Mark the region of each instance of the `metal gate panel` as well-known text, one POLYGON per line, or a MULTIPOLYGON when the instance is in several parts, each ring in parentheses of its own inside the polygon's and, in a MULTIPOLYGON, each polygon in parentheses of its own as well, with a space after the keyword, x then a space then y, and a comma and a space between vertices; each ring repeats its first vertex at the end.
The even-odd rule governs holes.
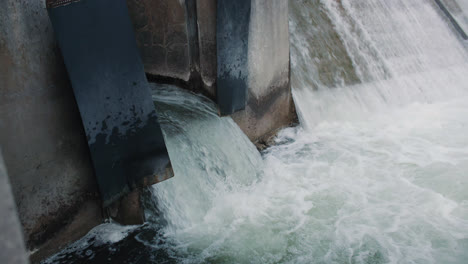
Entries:
POLYGON ((107 206, 135 187, 160 181, 172 176, 169 158, 150 93, 150 89, 145 76, 142 62, 139 56, 134 35, 125 0, 60 0, 47 2, 49 14, 72 85, 83 123, 103 203, 107 206))
POLYGON ((247 92, 248 62, 248 43, 250 19, 251 0, 218 0, 217 3, 217 67, 217 102, 219 106, 221 115, 228 115, 245 108, 247 92))

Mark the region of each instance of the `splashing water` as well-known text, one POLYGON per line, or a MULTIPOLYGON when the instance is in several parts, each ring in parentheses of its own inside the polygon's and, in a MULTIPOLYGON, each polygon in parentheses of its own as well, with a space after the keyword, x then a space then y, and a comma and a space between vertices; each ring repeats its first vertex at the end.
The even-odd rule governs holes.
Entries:
MULTIPOLYGON (((157 90, 154 95, 176 177, 152 187, 152 200, 158 208, 146 211, 150 229, 158 230, 157 234, 140 233, 135 236, 137 241, 156 254, 146 262, 221 263, 465 263, 468 258, 468 79, 468 57, 464 46, 430 0, 290 0, 290 17, 293 93, 302 126, 283 130, 276 139, 277 144, 259 155, 255 148, 229 117, 218 118, 214 105, 203 97, 169 87, 157 90)), ((128 261, 142 263, 140 254, 128 257, 128 261)))
MULTIPOLYGON (((263 153, 263 174, 249 172, 252 182, 246 185, 218 184, 199 184, 197 177, 219 179, 219 175, 211 175, 207 172, 194 173, 191 166, 185 168, 186 174, 174 181, 157 185, 154 192, 169 223, 163 228, 166 237, 174 243, 176 257, 186 262, 249 263, 464 263, 468 257, 468 162, 467 55, 463 45, 429 0, 304 1, 291 1, 291 40, 294 97, 303 126, 284 130, 277 138, 278 145, 263 153), (193 195, 205 197, 193 202, 193 195)), ((223 180, 247 176, 222 172, 223 180)), ((259 161, 249 163, 260 168, 259 161)), ((245 151, 231 157, 245 155, 245 151)))

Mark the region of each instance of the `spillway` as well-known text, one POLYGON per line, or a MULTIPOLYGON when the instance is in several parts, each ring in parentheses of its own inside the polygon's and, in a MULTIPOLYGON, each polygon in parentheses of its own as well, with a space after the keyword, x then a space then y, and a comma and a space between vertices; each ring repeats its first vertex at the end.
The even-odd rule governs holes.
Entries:
MULTIPOLYGON (((161 122, 176 177, 153 187, 147 195, 147 225, 132 234, 125 245, 139 248, 123 255, 121 246, 109 244, 104 251, 109 260, 116 260, 123 256, 130 262, 233 263, 466 263, 468 256, 468 87, 468 56, 463 42, 431 0, 306 0, 290 1, 290 23, 293 94, 301 123, 299 127, 284 129, 278 136, 275 144, 260 155, 229 117, 218 117, 214 106, 204 98, 171 88, 159 89, 154 98, 158 102, 161 122)), ((75 251, 83 259, 95 262, 103 251, 90 248, 86 239, 85 247, 75 251)), ((50 262, 59 262, 63 255, 50 262)))

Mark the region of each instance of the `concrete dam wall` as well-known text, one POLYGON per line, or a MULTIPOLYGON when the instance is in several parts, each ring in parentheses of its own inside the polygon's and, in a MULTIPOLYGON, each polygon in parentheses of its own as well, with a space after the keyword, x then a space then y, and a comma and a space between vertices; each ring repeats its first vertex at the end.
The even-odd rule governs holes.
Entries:
POLYGON ((89 156, 84 132, 73 94, 45 7, 43 1, 3 1, 0 14, 0 143, 24 233, 29 249, 35 248, 72 221, 76 215, 82 219, 82 225, 77 235, 85 234, 89 228, 101 222, 100 200, 97 196, 97 186, 89 156))
MULTIPOLYGON (((72 88, 44 1, 22 1, 5 0, 0 11, 0 142, 28 250, 41 248, 32 258, 33 262, 51 254, 61 247, 78 238, 103 221, 102 201, 100 197, 85 132, 72 88)), ((146 74, 150 81, 161 83, 171 83, 205 95, 216 101, 217 91, 217 8, 219 0, 192 0, 144 1, 127 0, 128 8, 135 33, 135 37, 146 74)), ((252 142, 264 141, 279 129, 295 122, 296 117, 290 89, 288 1, 251 0, 248 29, 247 63, 243 69, 246 73, 246 96, 244 109, 233 114, 233 118, 252 142)))
MULTIPOLYGON (((386 263, 388 259, 416 262, 431 256, 426 249, 443 257, 437 261, 459 258, 461 264, 466 258, 466 193, 463 189, 467 140, 463 125, 467 123, 465 101, 443 102, 447 100, 466 98, 467 43, 464 39, 468 8, 461 0, 290 0, 50 0, 44 1, 4 0, 0 9, 0 130, 0 178, 2 185, 4 223, 8 227, 19 261, 25 263, 20 251, 29 251, 29 261, 36 263, 64 249, 55 260, 97 263, 126 260, 129 256, 140 261, 230 262, 343 262, 357 260, 386 263), (114 144, 117 148, 95 155, 103 146, 91 147, 90 140, 103 131, 120 136, 118 127, 126 122, 97 122, 121 115, 119 110, 108 112, 108 104, 132 112, 131 104, 142 106, 147 107, 134 116, 156 108, 170 159, 175 178, 151 187, 145 171, 142 181, 132 181, 134 171, 119 162, 128 162, 120 154, 133 152, 138 154, 141 146, 151 145, 138 140, 154 139, 156 132, 137 137, 139 144, 105 139, 103 145, 114 144), (127 239, 102 246, 93 252, 97 225, 133 229, 111 223, 102 224, 107 219, 123 224, 136 223, 139 234, 133 233, 127 239), (259 154, 252 142, 260 149, 266 146, 277 130, 296 122, 296 108, 301 122, 300 126, 282 131, 276 139, 279 144, 259 154), (103 195, 107 182, 100 179, 103 167, 110 181, 120 178, 113 197, 103 195), (458 203, 463 205, 462 218, 447 217, 447 209, 458 203), (87 26, 72 27, 54 19, 53 11, 59 13, 65 9, 71 12, 59 14, 61 20, 87 26), (413 183, 415 172, 435 178, 413 183), (82 61, 81 55, 89 55, 107 62, 82 61), (123 71, 118 67, 131 65, 119 59, 120 53, 134 63, 123 71), (90 16, 76 15, 97 3, 90 16), (399 227, 389 233, 385 231, 393 219, 399 227), (76 83, 92 75, 94 80, 86 85, 76 83), (103 85, 99 74, 111 79, 111 85, 103 85), (152 209, 145 222, 144 203, 152 209), (77 79, 75 67, 88 73, 77 79), (129 71, 135 73, 138 83, 126 75, 129 71), (112 92, 129 95, 110 99, 112 92), (120 5, 120 16, 109 5, 120 5), (107 94, 91 93, 104 87, 107 94), (93 111, 82 103, 100 107, 93 111), (99 25, 105 34, 95 34, 99 25), (90 125, 85 121, 100 118, 90 125), (405 224, 400 219, 412 220, 405 224)), ((129 154, 138 165, 148 157, 129 154)))
MULTIPOLYGON (((217 67, 216 44, 216 0, 197 0, 195 4, 188 5, 189 1, 172 0, 168 1, 153 1, 149 0, 137 1, 129 0, 129 11, 135 28, 137 43, 140 49, 146 72, 156 80, 184 85, 190 89, 200 92, 212 99, 216 99, 216 81, 217 67), (191 21, 190 16, 196 16, 197 20, 191 21)), ((234 114, 233 118, 252 141, 262 140, 266 136, 278 129, 287 125, 295 119, 294 109, 290 90, 289 75, 289 46, 288 5, 287 1, 252 0, 249 30, 248 59, 247 69, 248 81, 247 104, 245 110, 234 114)))

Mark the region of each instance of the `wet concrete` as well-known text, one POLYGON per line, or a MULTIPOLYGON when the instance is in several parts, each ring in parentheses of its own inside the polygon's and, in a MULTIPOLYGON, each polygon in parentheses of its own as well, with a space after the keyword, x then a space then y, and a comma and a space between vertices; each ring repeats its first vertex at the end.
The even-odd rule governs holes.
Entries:
MULTIPOLYGON (((84 131, 64 65, 56 44, 45 6, 45 1, 7 0, 2 3, 0 13, 0 143, 9 173, 12 188, 26 240, 29 249, 35 248, 58 232, 89 203, 100 204, 84 131)), ((96 223, 102 219, 96 215, 96 223)), ((75 239, 83 234, 77 233, 75 239)), ((88 227, 84 226, 85 234, 88 227)))
POLYGON ((26 264, 28 261, 23 238, 23 234, 20 222, 17 214, 15 202, 11 191, 11 187, 6 169, 3 160, 1 152, 0 153, 0 226, 0 230, 2 237, 0 240, 0 258, 4 263, 15 264, 26 264))
POLYGON ((244 132, 253 142, 262 141, 269 137, 279 129, 288 126, 296 121, 296 115, 291 93, 290 80, 289 36, 288 19, 288 2, 280 0, 252 0, 251 21, 249 32, 248 86, 247 103, 245 110, 236 113, 231 116, 244 132))

